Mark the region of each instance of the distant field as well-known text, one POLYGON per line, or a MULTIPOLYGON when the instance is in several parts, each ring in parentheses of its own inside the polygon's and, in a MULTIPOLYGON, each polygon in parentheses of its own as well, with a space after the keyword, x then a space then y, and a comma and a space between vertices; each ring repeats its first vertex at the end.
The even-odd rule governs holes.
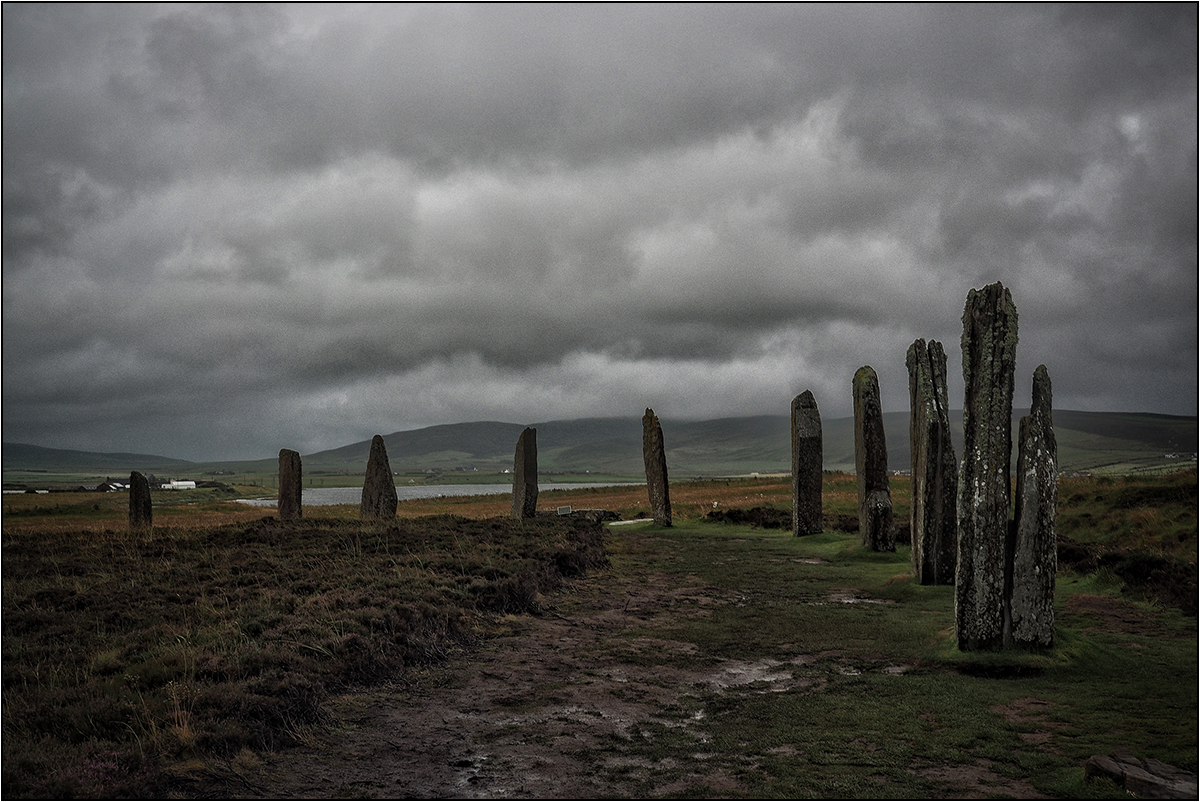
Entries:
MULTIPOLYGON (((94 471, 63 472, 4 470, 4 490, 46 489, 67 490, 94 487, 107 480, 128 481, 128 474, 98 473, 94 471)), ((158 479, 181 478, 214 482, 246 488, 246 494, 253 496, 277 490, 278 482, 277 465, 267 468, 237 472, 230 471, 186 472, 157 475, 158 479)), ((394 473, 397 486, 409 484, 433 485, 508 484, 513 480, 511 474, 500 471, 399 471, 394 473)), ((362 487, 365 475, 364 471, 304 469, 303 482, 305 487, 362 487)), ((562 473, 539 471, 542 482, 567 482, 590 483, 644 481, 644 476, 595 473, 562 473)))

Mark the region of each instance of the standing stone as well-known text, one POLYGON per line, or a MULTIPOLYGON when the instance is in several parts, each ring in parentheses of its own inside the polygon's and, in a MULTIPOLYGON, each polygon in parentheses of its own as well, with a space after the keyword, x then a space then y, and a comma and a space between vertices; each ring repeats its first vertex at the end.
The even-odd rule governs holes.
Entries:
POLYGON ((139 472, 133 471, 130 476, 129 491, 129 526, 130 530, 148 529, 152 527, 152 508, 150 486, 145 476, 139 472))
POLYGON ((1052 421, 1051 384, 1045 365, 1040 365, 1034 373, 1031 412, 1020 420, 1016 485, 1016 509, 1013 530, 1010 611, 1010 630, 1005 643, 1020 648, 1048 648, 1054 644, 1054 595, 1057 565, 1056 522, 1057 476, 1057 453, 1052 421))
POLYGON ((536 428, 525 428, 518 438, 515 451, 513 478, 513 494, 511 512, 512 518, 532 518, 536 516, 536 507, 538 492, 538 480, 536 428))
POLYGON ((791 401, 792 462, 793 529, 794 537, 822 533, 822 499, 823 453, 821 418, 812 392, 807 390, 791 401))
POLYGON ((650 505, 655 523, 661 526, 672 526, 672 519, 665 449, 662 429, 658 418, 651 409, 647 408, 643 418, 643 453, 650 505))
POLYGON ((969 291, 963 316, 962 352, 965 393, 963 413, 964 441, 957 500, 958 538, 955 611, 957 643, 962 650, 1001 649, 1004 641, 1005 564, 1010 496, 1011 416, 1017 335, 1017 313, 1009 291, 998 282, 982 289, 969 291))
POLYGON ((374 435, 372 442, 366 472, 360 508, 360 516, 363 520, 376 519, 391 519, 395 517, 398 503, 393 476, 390 467, 383 438, 379 435, 374 435))
POLYGON ((925 585, 954 584, 957 553, 957 497, 958 469, 952 444, 948 413, 947 358, 940 342, 917 339, 908 349, 906 361, 909 373, 910 405, 911 490, 910 521, 913 572, 919 582, 925 585))
POLYGON ((279 479, 278 512, 279 520, 293 520, 302 518, 302 468, 301 457, 298 452, 287 449, 280 449, 279 456, 278 481, 279 479))
POLYGON ((877 375, 873 368, 865 366, 855 372, 853 384, 855 427, 855 452, 859 510, 859 527, 862 544, 876 551, 895 551, 895 530, 887 464, 887 454, 877 375))

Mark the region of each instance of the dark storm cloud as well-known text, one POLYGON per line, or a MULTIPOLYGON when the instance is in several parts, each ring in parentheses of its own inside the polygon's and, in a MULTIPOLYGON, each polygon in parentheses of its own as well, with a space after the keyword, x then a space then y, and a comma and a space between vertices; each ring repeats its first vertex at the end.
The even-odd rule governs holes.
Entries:
POLYGON ((863 363, 879 370, 886 409, 906 406, 905 348, 918 336, 945 342, 954 376, 965 293, 999 279, 1012 289, 1021 317, 1020 376, 1048 364, 1058 407, 1196 413, 1197 184, 1195 6, 245 6, 4 5, 4 439, 67 447, 157 451, 179 456, 264 456, 284 445, 310 450, 408 426, 487 418, 519 421, 638 412, 648 404, 669 418, 784 412, 792 395, 811 387, 828 416, 849 414, 849 376, 863 363))

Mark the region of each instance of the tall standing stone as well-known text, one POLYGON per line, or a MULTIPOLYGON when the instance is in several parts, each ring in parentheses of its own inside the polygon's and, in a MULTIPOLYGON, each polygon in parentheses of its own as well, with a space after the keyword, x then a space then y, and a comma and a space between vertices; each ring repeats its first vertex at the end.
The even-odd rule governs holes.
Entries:
POLYGON ((287 449, 281 449, 279 453, 278 481, 279 489, 277 506, 280 520, 294 520, 302 518, 302 466, 301 457, 298 452, 287 449))
POLYGON ((1051 383, 1045 365, 1040 365, 1034 373, 1031 412, 1020 420, 1016 482, 1015 519, 1013 524, 1010 611, 1010 628, 1005 644, 1023 648, 1048 648, 1054 644, 1054 595, 1057 565, 1056 522, 1057 478, 1057 452, 1052 420, 1051 383))
POLYGON ((664 440, 660 421, 651 408, 647 408, 643 418, 643 453, 650 505, 655 523, 662 526, 672 526, 672 518, 664 440))
POLYGON ((145 476, 139 472, 133 471, 130 476, 129 491, 129 526, 131 530, 148 529, 152 527, 152 508, 150 486, 145 476))
POLYGON ((1011 417, 1017 336, 1017 312, 1009 291, 997 283, 969 292, 964 310, 962 344, 965 393, 963 413, 964 441, 957 500, 958 540, 955 607, 956 633, 960 650, 1001 649, 1004 641, 1005 563, 1010 495, 1011 417))
POLYGON ((532 518, 536 516, 536 507, 538 492, 538 479, 536 429, 526 427, 518 437, 515 452, 513 478, 513 494, 511 512, 512 518, 532 518))
POLYGON ((366 472, 360 507, 360 516, 363 520, 378 519, 391 519, 395 517, 398 503, 394 480, 390 467, 383 438, 379 435, 374 435, 372 442, 366 472))
POLYGON ((791 409, 792 460, 793 530, 795 537, 823 532, 822 510, 823 446, 820 414, 813 393, 807 390, 792 400, 791 409))
POLYGON ((958 470, 951 438, 948 410, 947 375, 947 358, 940 342, 917 339, 908 349, 906 363, 909 371, 911 476, 910 522, 913 572, 919 582, 926 585, 954 584, 957 556, 957 498, 958 470))
POLYGON ((888 474, 886 445, 877 375, 873 368, 865 366, 855 372, 853 384, 855 427, 855 453, 859 510, 859 526, 862 543, 875 551, 895 551, 895 530, 888 474))

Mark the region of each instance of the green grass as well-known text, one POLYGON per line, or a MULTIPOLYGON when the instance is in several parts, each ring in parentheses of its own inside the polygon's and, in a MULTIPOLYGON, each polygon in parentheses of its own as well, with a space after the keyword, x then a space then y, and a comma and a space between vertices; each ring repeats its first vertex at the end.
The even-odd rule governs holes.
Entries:
MULTIPOLYGON (((790 673, 799 686, 773 692, 768 683, 717 692, 698 686, 662 721, 640 722, 629 739, 616 738, 586 758, 607 766, 616 752, 624 766, 671 766, 644 776, 634 795, 648 795, 675 777, 720 774, 735 777, 749 798, 869 798, 947 795, 935 771, 942 767, 987 765, 994 774, 1027 781, 1042 794, 1067 798, 1102 797, 1111 789, 1082 783, 1082 763, 1091 755, 1120 748, 1196 770, 1196 621, 1177 612, 1125 601, 1155 625, 1143 633, 1092 631, 1095 621, 1073 612, 1068 600, 1080 593, 1119 594, 1119 587, 1069 573, 1060 577, 1058 643, 1044 653, 961 653, 952 640, 953 588, 916 585, 908 574, 908 548, 887 555, 864 551, 853 534, 831 533, 806 538, 713 523, 689 523, 669 529, 615 530, 608 548, 615 570, 654 572, 720 589, 735 599, 702 618, 681 618, 675 625, 629 630, 625 637, 658 637, 696 645, 685 661, 689 667, 771 659, 790 673), (1004 707, 1036 699, 1038 715, 1026 720, 1005 717, 1004 707), (1055 750, 1046 752, 1021 734, 1053 731, 1055 750), (861 599, 856 603, 831 601, 848 594, 861 599)), ((701 784, 687 788, 682 796, 729 795, 701 784)), ((636 781, 640 775, 625 768, 612 770, 611 780, 636 781)), ((677 664, 682 657, 642 657, 677 664)))

